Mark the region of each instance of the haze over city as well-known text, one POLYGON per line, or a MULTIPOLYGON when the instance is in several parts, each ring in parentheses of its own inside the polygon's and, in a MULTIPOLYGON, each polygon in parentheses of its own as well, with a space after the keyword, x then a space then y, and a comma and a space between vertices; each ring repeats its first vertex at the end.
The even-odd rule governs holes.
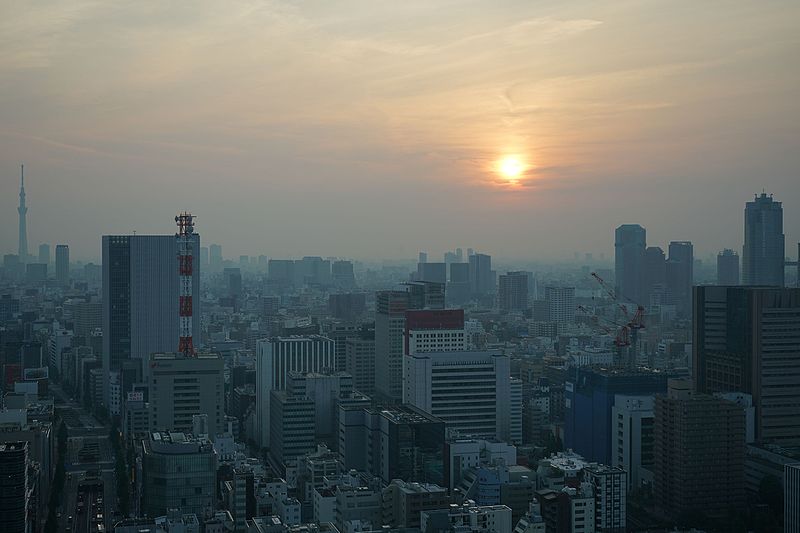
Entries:
MULTIPOLYGON (((441 251, 470 246, 499 257, 545 260, 570 258, 575 251, 613 254, 612 228, 632 221, 647 227, 649 242, 692 239, 698 258, 724 247, 742 250, 742 205, 764 189, 786 205, 800 206, 798 100, 798 2, 422 2, 334 1, 330 2, 259 2, 115 3, 80 1, 47 3, 7 2, 0 5, 0 250, 16 251, 19 165, 25 163, 30 248, 41 242, 69 242, 73 258, 99 259, 101 233, 170 233, 175 210, 192 209, 205 243, 222 242, 227 256, 264 253, 271 257, 315 254, 370 258, 415 258, 417 250, 441 251)), ((798 242, 799 209, 786 210, 786 243, 798 242)))

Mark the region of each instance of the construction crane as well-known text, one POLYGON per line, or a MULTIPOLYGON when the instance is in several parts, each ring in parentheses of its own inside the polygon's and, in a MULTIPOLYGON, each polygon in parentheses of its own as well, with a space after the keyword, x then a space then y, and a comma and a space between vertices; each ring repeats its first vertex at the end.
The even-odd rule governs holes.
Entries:
MULTIPOLYGON (((645 329, 645 324, 644 319, 645 309, 642 305, 623 294, 619 294, 601 277, 595 271, 590 274, 600 285, 609 297, 622 312, 628 322, 622 325, 616 337, 615 344, 619 349, 621 359, 623 347, 637 346, 638 333, 640 329, 645 329), (626 303, 620 300, 620 296, 629 304, 635 305, 636 310, 631 314, 626 303)), ((629 352, 627 364, 630 365, 634 364, 629 352)))
POLYGON ((630 346, 630 328, 628 324, 619 324, 608 319, 604 319, 610 325, 606 325, 600 322, 600 317, 596 313, 592 313, 585 307, 579 304, 577 308, 588 316, 591 316, 595 325, 604 331, 605 333, 614 338, 614 345, 619 348, 630 346))

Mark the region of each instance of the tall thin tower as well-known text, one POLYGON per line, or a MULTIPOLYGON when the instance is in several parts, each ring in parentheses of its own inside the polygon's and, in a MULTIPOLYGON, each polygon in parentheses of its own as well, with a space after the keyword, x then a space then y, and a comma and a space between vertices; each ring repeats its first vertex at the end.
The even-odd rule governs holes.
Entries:
POLYGON ((178 351, 188 357, 192 357, 195 355, 192 326, 193 314, 192 295, 193 281, 192 277, 193 269, 193 256, 192 243, 194 228, 193 216, 185 211, 174 218, 179 230, 176 236, 178 246, 179 284, 179 346, 178 351))
POLYGON ((26 228, 26 215, 27 211, 26 202, 26 196, 24 186, 24 165, 21 165, 21 186, 19 194, 19 205, 18 209, 19 217, 19 235, 18 254, 20 262, 26 262, 28 257, 27 233, 26 228))

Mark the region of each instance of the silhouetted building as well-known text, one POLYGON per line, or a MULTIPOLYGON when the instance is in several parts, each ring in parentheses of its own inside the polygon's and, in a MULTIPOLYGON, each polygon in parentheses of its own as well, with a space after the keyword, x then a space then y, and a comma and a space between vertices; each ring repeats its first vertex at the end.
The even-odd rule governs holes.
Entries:
POLYGON ((773 201, 772 195, 763 193, 752 201, 746 203, 744 227, 744 242, 742 264, 742 285, 761 285, 784 286, 785 252, 785 237, 783 231, 783 211, 781 202, 773 201))
POLYGON ((38 251, 38 263, 50 264, 50 244, 40 244, 38 251))
POLYGON ((735 286, 740 284, 740 276, 739 255, 734 251, 730 249, 726 249, 717 254, 717 285, 724 286, 735 286))
POLYGON ((445 284, 447 281, 447 263, 440 263, 420 262, 417 266, 416 280, 445 284))
POLYGON ((557 323, 569 323, 574 322, 575 316, 575 287, 559 287, 549 286, 545 288, 545 299, 547 300, 549 308, 549 321, 557 323))
POLYGON ((334 318, 351 321, 355 319, 363 314, 366 309, 366 294, 362 293, 344 293, 336 294, 334 293, 329 295, 328 307, 331 314, 334 318))
POLYGON ((474 254, 469 257, 469 271, 471 292, 475 295, 482 295, 493 291, 494 287, 491 256, 477 253, 479 254, 474 254))
POLYGON ((331 273, 333 284, 340 288, 349 289, 356 286, 353 264, 351 261, 340 260, 338 261, 334 261, 331 266, 331 273))
POLYGON ((694 259, 692 243, 687 241, 672 241, 669 246, 669 258, 666 263, 666 289, 667 303, 675 306, 677 311, 680 315, 687 316, 691 310, 694 259))
POLYGON ((19 204, 18 208, 19 222, 18 254, 19 261, 23 264, 27 262, 28 254, 26 219, 27 208, 26 205, 26 195, 24 187, 24 166, 21 169, 21 182, 19 196, 19 204))
POLYGON ((69 270, 70 266, 69 251, 69 246, 62 244, 56 245, 55 254, 55 265, 56 281, 60 284, 65 285, 69 283, 69 270))
POLYGON ((528 308, 529 286, 528 288, 529 273, 525 272, 508 272, 507 274, 499 276, 498 302, 501 310, 508 311, 522 311, 528 308))
POLYGON ((703 393, 730 392, 742 392, 751 395, 756 410, 755 437, 757 441, 796 445, 800 443, 800 348, 797 340, 800 336, 800 289, 794 288, 700 286, 695 288, 695 302, 693 336, 693 375, 698 391, 703 393))
POLYGON ((618 297, 630 300, 634 302, 643 302, 645 293, 645 266, 646 230, 638 224, 625 224, 618 227, 615 232, 615 268, 616 290, 618 297))
POLYGON ((693 395, 689 381, 671 380, 668 395, 657 397, 655 403, 655 463, 654 470, 656 500, 661 507, 676 516, 682 513, 701 512, 713 516, 730 516, 734 509, 744 503, 744 471, 745 417, 744 410, 735 403, 705 395, 693 395))
POLYGON ((661 303, 666 289, 666 260, 664 252, 660 247, 647 247, 645 251, 645 297, 643 302, 637 302, 649 308, 652 304, 661 303))

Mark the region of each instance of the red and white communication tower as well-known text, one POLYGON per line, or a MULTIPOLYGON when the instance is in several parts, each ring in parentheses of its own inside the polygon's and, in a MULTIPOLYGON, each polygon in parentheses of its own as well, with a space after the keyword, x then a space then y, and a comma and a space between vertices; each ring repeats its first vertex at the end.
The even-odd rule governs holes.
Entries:
POLYGON ((179 346, 178 351, 188 357, 193 357, 195 353, 192 335, 193 314, 192 293, 193 281, 192 277, 193 269, 193 252, 192 247, 194 227, 194 217, 189 213, 184 212, 174 218, 179 230, 176 235, 178 250, 179 278, 180 287, 179 292, 179 346))

